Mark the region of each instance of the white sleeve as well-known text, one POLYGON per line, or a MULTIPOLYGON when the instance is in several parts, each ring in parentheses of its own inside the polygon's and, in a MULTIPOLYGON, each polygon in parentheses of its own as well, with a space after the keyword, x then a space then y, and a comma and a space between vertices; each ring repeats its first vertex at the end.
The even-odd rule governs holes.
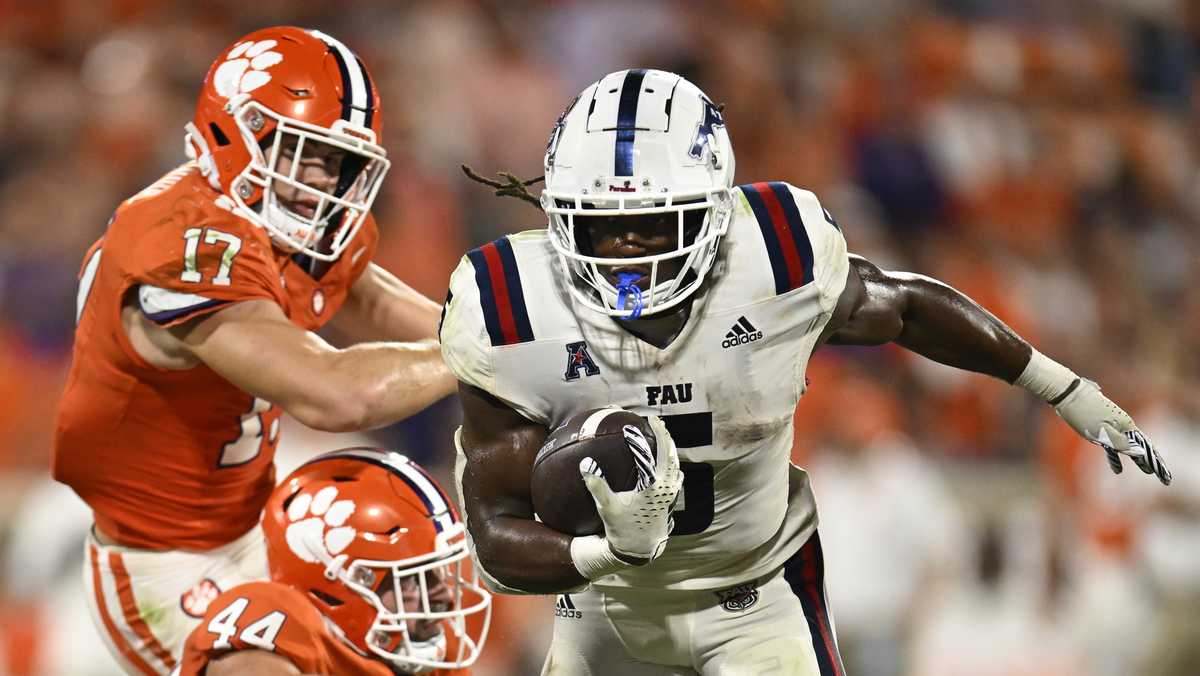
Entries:
POLYGON ((443 358, 447 366, 460 381, 493 394, 496 389, 495 372, 492 356, 492 348, 486 329, 474 268, 465 255, 451 276, 449 296, 447 300, 439 333, 443 358))
POLYGON ((821 307, 825 312, 832 313, 844 289, 849 268, 847 245, 840 227, 833 218, 822 206, 814 193, 789 185, 808 235, 813 253, 813 268, 814 282, 819 290, 821 307))

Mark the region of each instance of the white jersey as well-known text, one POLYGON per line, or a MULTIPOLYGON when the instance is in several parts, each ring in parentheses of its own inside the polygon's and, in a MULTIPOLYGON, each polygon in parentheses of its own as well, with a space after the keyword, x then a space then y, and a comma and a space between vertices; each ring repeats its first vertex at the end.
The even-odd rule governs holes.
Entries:
POLYGON ((496 396, 524 416, 551 429, 583 410, 609 405, 661 416, 677 445, 685 479, 670 540, 662 556, 649 565, 598 580, 596 585, 687 589, 720 588, 762 575, 783 564, 816 527, 815 505, 804 472, 789 465, 795 406, 806 388, 805 373, 809 357, 844 288, 848 267, 846 243, 837 225, 811 193, 783 183, 758 183, 735 188, 736 210, 707 282, 696 295, 689 319, 677 337, 662 350, 623 330, 612 318, 577 305, 564 285, 564 271, 544 229, 512 235, 469 252, 453 274, 440 337, 445 361, 460 380, 496 396))

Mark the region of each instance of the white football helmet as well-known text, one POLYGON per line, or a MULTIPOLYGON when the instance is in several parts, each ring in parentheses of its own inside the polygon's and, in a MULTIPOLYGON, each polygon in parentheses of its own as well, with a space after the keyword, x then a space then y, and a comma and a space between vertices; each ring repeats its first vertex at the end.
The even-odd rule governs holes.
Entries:
POLYGON ((632 317, 659 312, 680 304, 699 288, 715 259, 719 241, 728 229, 733 205, 734 152, 720 110, 700 89, 679 75, 657 70, 633 69, 611 73, 584 89, 561 115, 551 134, 544 161, 545 187, 540 200, 549 220, 550 239, 572 278, 568 286, 580 304, 611 316, 632 317), (628 259, 592 256, 588 234, 577 229, 576 216, 631 216, 660 213, 677 213, 678 230, 675 250, 628 259), (619 267, 640 264, 651 266, 647 289, 619 282, 615 286, 605 274, 619 267), (681 258, 682 270, 668 280, 659 277, 660 263, 681 258), (703 210, 703 219, 684 217, 703 210))

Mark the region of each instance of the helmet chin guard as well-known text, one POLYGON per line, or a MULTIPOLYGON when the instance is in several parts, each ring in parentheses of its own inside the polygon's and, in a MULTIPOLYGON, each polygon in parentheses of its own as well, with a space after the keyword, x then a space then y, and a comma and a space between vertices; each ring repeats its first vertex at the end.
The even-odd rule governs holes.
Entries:
POLYGON ((703 284, 715 260, 721 237, 726 233, 733 213, 734 155, 720 110, 698 88, 678 75, 656 70, 636 69, 612 73, 586 88, 566 109, 552 131, 545 158, 546 186, 541 195, 541 206, 548 216, 550 239, 570 278, 568 285, 577 303, 613 317, 635 318, 668 310, 687 300, 703 284), (604 257, 594 255, 586 241, 588 234, 577 218, 639 216, 667 213, 676 217, 675 245, 670 251, 634 257, 604 257), (642 289, 619 269, 633 265, 649 266, 648 285, 642 289), (662 267, 677 267, 679 271, 669 274, 662 267))

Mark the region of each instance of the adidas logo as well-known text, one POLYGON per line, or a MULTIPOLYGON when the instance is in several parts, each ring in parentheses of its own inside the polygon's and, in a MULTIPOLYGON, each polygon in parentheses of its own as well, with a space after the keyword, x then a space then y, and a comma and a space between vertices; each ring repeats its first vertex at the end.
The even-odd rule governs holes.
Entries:
POLYGON ((571 619, 577 619, 582 617, 581 611, 577 610, 569 594, 562 594, 558 596, 555 606, 555 616, 571 619))
POLYGON ((745 316, 741 316, 733 326, 726 334, 725 339, 722 343, 722 347, 727 349, 759 340, 763 337, 763 333, 757 329, 747 320, 745 316))

